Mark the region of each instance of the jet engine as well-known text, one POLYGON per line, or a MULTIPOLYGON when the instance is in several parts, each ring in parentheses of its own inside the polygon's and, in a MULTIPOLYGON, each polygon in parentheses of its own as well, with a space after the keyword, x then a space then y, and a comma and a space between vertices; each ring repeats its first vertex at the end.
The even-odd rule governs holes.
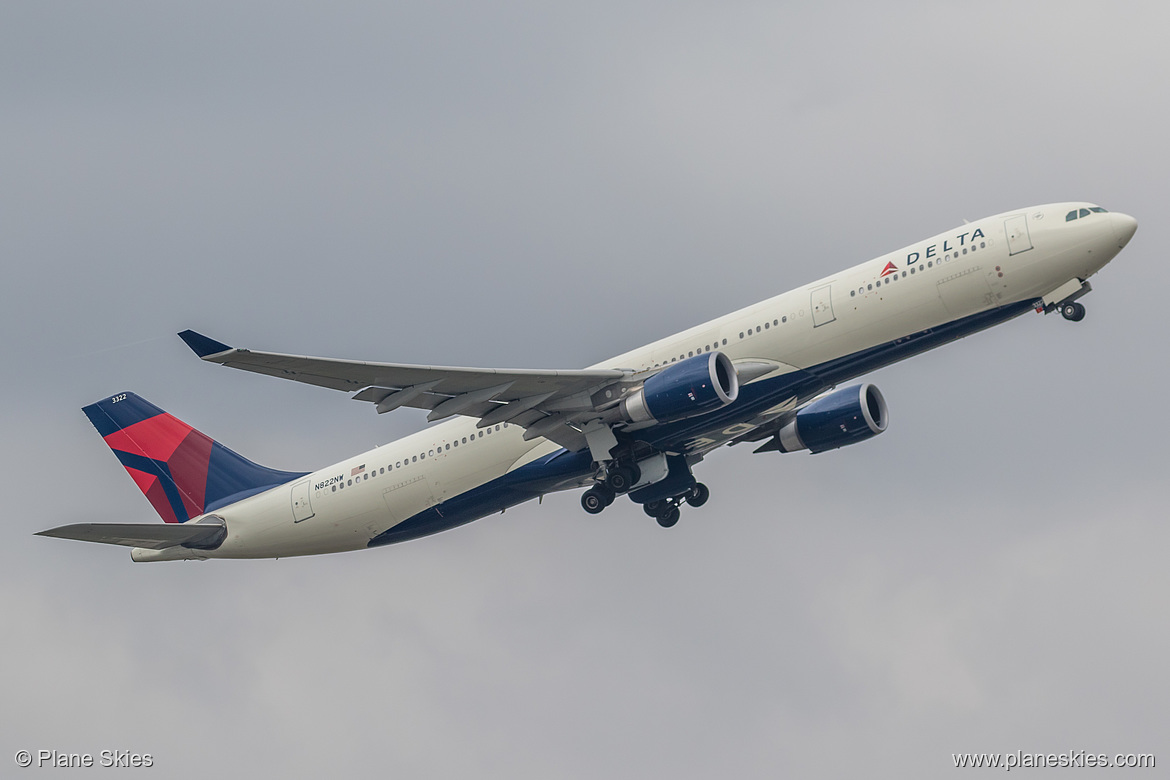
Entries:
POLYGON ((787 453, 807 449, 813 454, 835 449, 871 438, 884 431, 889 423, 886 401, 876 386, 866 383, 836 391, 811 403, 798 411, 794 417, 782 427, 768 448, 787 453))
POLYGON ((621 401, 621 414, 632 423, 649 422, 668 422, 692 417, 715 410, 733 402, 738 395, 739 387, 738 375, 730 359, 723 352, 714 351, 683 360, 669 366, 646 380, 641 387, 621 401))

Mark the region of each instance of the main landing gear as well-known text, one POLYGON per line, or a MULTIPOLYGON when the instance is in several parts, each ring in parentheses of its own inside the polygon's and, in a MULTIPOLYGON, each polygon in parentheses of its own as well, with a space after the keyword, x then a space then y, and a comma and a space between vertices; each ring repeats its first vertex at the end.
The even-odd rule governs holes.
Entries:
POLYGON ((1083 320, 1086 312, 1085 307, 1079 303, 1074 301, 1070 301, 1060 305, 1060 313, 1067 321, 1078 322, 1083 320))
MULTIPOLYGON (((674 526, 679 521, 681 505, 686 504, 697 508, 706 503, 710 495, 709 489, 702 483, 695 483, 693 487, 681 495, 643 504, 643 508, 646 514, 656 519, 660 526, 667 528, 674 526)), ((581 504, 585 511, 591 514, 598 514, 615 501, 616 494, 606 482, 601 482, 586 490, 581 499, 581 504)))
POLYGON ((659 525, 665 528, 673 527, 679 521, 681 504, 685 503, 697 508, 706 503, 710 495, 709 489, 702 483, 697 483, 685 493, 673 498, 650 502, 642 505, 646 514, 656 519, 659 525))
POLYGON ((638 481, 641 477, 638 467, 634 464, 613 467, 607 470, 604 480, 596 483, 582 495, 581 502, 585 511, 591 514, 597 514, 613 503, 617 495, 628 492, 638 481))
POLYGON ((678 522, 681 506, 686 503, 697 508, 706 503, 710 495, 709 489, 701 483, 695 481, 685 457, 657 455, 657 462, 654 457, 645 458, 637 464, 626 458, 599 465, 594 484, 580 496, 582 507, 588 514, 598 514, 615 501, 617 496, 628 492, 633 502, 642 504, 646 514, 655 518, 662 527, 672 527, 678 522), (644 476, 646 484, 638 485, 644 476))

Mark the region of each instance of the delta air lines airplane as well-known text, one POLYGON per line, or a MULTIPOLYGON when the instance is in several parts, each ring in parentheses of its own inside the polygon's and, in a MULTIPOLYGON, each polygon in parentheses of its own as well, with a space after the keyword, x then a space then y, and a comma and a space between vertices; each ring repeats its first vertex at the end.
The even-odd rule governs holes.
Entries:
POLYGON ((162 524, 78 524, 42 531, 41 535, 130 546, 133 561, 223 558, 268 558, 349 551, 414 539, 458 526, 555 491, 583 488, 583 510, 598 514, 623 494, 666 528, 677 523, 682 506, 702 507, 710 493, 693 472, 710 453, 725 444, 754 443, 756 452, 823 452, 872 438, 888 427, 887 403, 872 383, 839 387, 859 376, 1033 311, 1079 322, 1086 312, 1078 299, 1090 290, 1089 279, 1125 247, 1138 228, 1135 218, 1080 202, 1035 206, 974 221, 582 370, 515 370, 419 366, 299 356, 234 348, 188 329, 178 335, 204 361, 342 391, 384 413, 403 407, 425 409, 434 425, 399 440, 313 472, 278 471, 255 464, 131 392, 120 393, 84 408, 85 413, 162 519, 162 524))

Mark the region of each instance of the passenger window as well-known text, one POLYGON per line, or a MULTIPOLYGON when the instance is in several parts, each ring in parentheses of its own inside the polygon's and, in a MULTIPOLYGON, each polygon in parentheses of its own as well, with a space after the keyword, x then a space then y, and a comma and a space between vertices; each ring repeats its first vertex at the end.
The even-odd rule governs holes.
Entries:
POLYGON ((784 315, 781 319, 782 322, 786 323, 787 321, 787 317, 785 316, 784 315))
POLYGON ((770 324, 766 322, 765 321, 764 327, 765 329, 769 329, 770 328, 770 324))
POLYGON ((739 338, 742 339, 744 338, 744 332, 740 332, 739 334, 739 338))

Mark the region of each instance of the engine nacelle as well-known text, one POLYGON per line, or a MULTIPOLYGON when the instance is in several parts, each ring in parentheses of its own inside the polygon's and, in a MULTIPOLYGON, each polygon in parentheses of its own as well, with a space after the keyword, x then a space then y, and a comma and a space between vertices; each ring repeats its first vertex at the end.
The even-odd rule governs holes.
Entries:
POLYGON ((714 351, 680 361, 649 377, 640 388, 621 402, 621 412, 630 422, 669 422, 703 414, 722 407, 734 401, 738 395, 739 385, 738 376, 730 359, 722 352, 714 351))
POLYGON ((777 434, 778 449, 784 453, 807 449, 814 454, 838 448, 868 439, 884 431, 888 424, 888 410, 884 398, 876 386, 867 383, 839 390, 804 407, 777 434))

